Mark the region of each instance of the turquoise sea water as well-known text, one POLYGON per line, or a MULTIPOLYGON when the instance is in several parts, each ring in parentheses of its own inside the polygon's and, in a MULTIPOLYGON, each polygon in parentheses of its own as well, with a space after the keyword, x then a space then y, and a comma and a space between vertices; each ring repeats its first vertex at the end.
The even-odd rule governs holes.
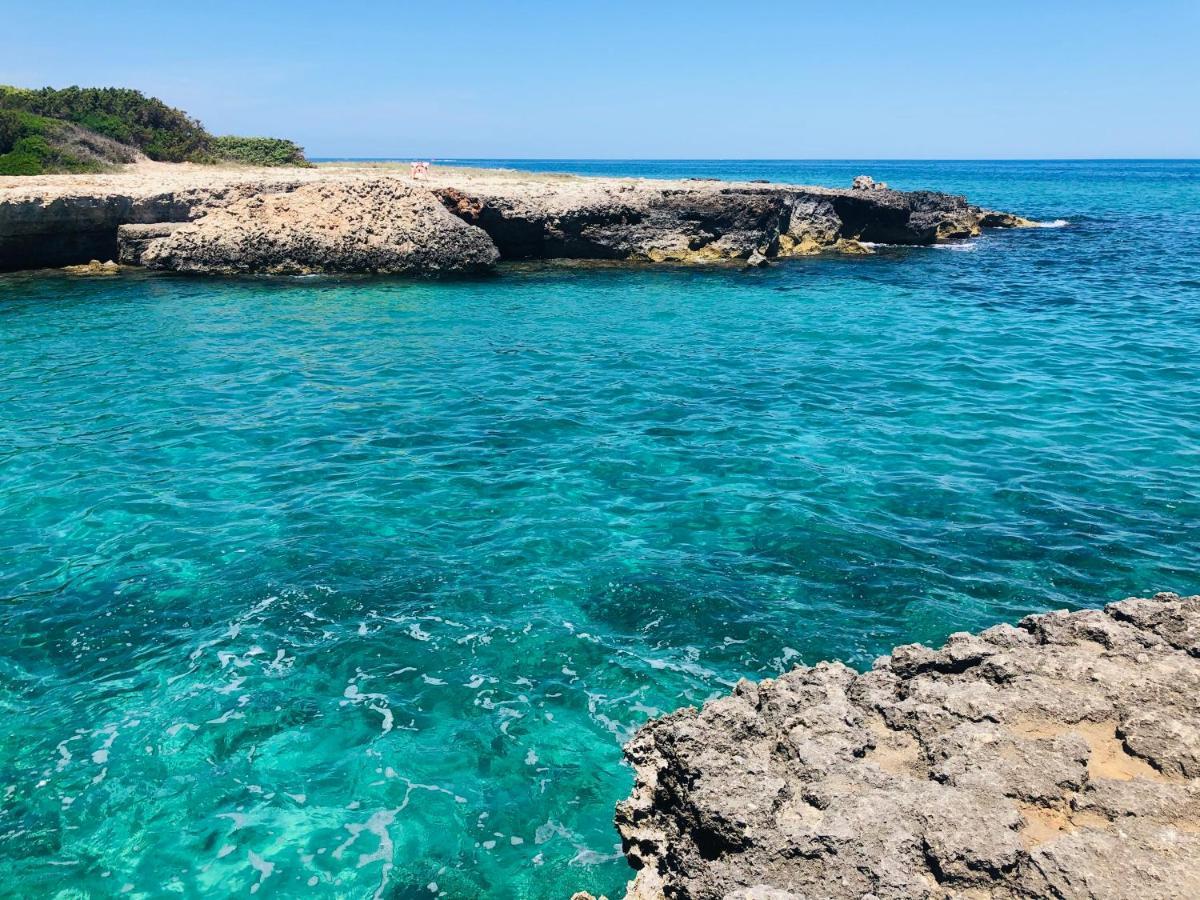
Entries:
POLYGON ((758 271, 522 265, 486 281, 430 283, 356 279, 209 280, 131 275, 106 281, 41 273, 0 276, 0 893, 28 897, 565 897, 578 888, 617 894, 630 873, 619 854, 611 809, 632 783, 619 746, 645 718, 722 693, 735 681, 833 657, 861 667, 898 642, 931 641, 1052 607, 1087 606, 1154 589, 1200 591, 1200 163, 559 163, 523 166, 630 174, 747 177, 838 184, 863 171, 902 187, 937 187, 1065 226, 996 234, 949 249, 884 249, 872 258, 809 258, 758 271))

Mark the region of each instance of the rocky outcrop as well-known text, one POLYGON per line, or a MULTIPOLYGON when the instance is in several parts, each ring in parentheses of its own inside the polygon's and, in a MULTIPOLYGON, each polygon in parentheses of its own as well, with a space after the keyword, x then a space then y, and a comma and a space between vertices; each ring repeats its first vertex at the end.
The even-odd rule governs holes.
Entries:
POLYGON ((73 190, 50 193, 23 193, 8 197, 0 190, 0 271, 59 266, 86 262, 92 258, 115 259, 119 255, 118 230, 121 225, 186 222, 231 202, 264 193, 291 190, 297 185, 287 180, 276 181, 251 181, 162 191, 148 190, 140 186, 73 190))
POLYGON ((92 260, 85 264, 73 265, 64 267, 63 271, 73 275, 98 276, 111 276, 120 274, 121 266, 113 260, 102 261, 98 260, 92 260))
MULTIPOLYGON (((584 179, 539 185, 536 189, 503 182, 464 187, 450 185, 434 188, 449 209, 489 233, 505 259, 622 259, 659 262, 706 262, 748 260, 756 254, 769 258, 809 254, 827 250, 863 251, 863 243, 923 244, 980 234, 984 212, 958 196, 929 192, 899 192, 882 185, 848 190, 724 184, 584 179)), ((989 226, 1014 225, 994 217, 989 226)))
POLYGON ((743 681, 726 697, 652 721, 625 748, 637 776, 633 795, 618 807, 617 822, 628 857, 638 871, 628 897, 741 898, 1187 898, 1200 896, 1200 598, 1161 594, 1151 599, 1129 599, 1100 610, 1034 616, 975 635, 956 634, 938 651, 917 645, 898 648, 864 674, 827 662, 755 684, 743 681))
POLYGON ((871 177, 867 175, 860 175, 853 178, 852 187, 853 190, 880 190, 887 189, 888 185, 883 182, 877 182, 871 177))
POLYGON ((258 195, 217 208, 193 222, 173 230, 169 235, 151 240, 139 254, 146 267, 183 272, 290 274, 350 272, 426 275, 474 273, 488 269, 499 256, 488 235, 449 213, 429 192, 388 179, 370 181, 305 185, 287 193, 258 195))
MULTIPOLYGON (((127 230, 117 237, 121 226, 193 222, 238 203, 246 218, 252 208, 270 214, 275 200, 248 207, 242 202, 287 194, 315 184, 345 190, 368 181, 384 192, 374 209, 394 229, 402 216, 419 209, 423 220, 412 223, 413 236, 435 220, 428 204, 413 205, 417 196, 435 196, 458 219, 485 232, 505 260, 564 258, 696 263, 759 261, 829 251, 866 254, 871 243, 921 244, 976 235, 981 228, 1031 225, 1020 217, 975 208, 962 197, 930 192, 899 192, 874 182, 843 190, 693 179, 672 181, 544 175, 497 170, 436 170, 419 180, 369 167, 255 170, 145 163, 114 174, 0 179, 0 270, 57 266, 119 257, 131 264, 150 248, 148 234, 127 230), (384 209, 383 196, 402 198, 394 210, 384 209)), ((232 259, 233 245, 216 243, 218 229, 250 227, 217 217, 193 231, 181 230, 175 256, 156 258, 158 264, 200 271, 298 271, 382 260, 369 217, 354 239, 342 228, 345 256, 337 263, 322 203, 297 206, 288 224, 292 253, 300 252, 302 239, 324 247, 315 258, 287 261, 280 245, 266 254, 266 230, 243 248, 250 254, 243 263, 232 259), (199 259, 202 232, 209 262, 199 259), (184 242, 193 261, 185 263, 184 242)), ((448 270, 444 247, 432 247, 427 275, 448 270)), ((397 271, 416 273, 416 269, 392 259, 397 271)), ((462 268, 476 266, 471 246, 462 268)))

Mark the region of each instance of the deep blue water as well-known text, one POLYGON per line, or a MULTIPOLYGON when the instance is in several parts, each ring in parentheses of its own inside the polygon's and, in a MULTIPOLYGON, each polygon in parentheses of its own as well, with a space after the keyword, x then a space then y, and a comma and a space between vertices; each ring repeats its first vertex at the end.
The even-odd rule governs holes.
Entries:
POLYGON ((0 831, 2 892, 26 896, 198 896, 565 897, 578 888, 615 895, 628 875, 611 824, 612 805, 630 788, 619 745, 646 717, 722 693, 735 681, 833 657, 861 667, 898 642, 929 641, 1057 606, 1093 606, 1134 593, 1200 588, 1200 162, 595 163, 554 161, 520 167, 612 174, 755 178, 842 185, 863 171, 896 186, 941 188, 1064 227, 997 233, 952 248, 886 249, 871 258, 805 258, 763 270, 519 266, 485 281, 430 283, 357 279, 207 280, 141 275, 89 280, 44 273, 0 276, 0 831))

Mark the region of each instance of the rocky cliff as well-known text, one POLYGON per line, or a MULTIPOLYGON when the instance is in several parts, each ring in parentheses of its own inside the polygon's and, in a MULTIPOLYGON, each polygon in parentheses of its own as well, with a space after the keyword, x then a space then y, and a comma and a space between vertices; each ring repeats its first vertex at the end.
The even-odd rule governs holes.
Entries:
POLYGON ((298 182, 288 179, 249 179, 189 185, 185 179, 156 185, 154 177, 126 181, 119 177, 55 176, 51 178, 0 179, 0 271, 83 264, 92 259, 116 259, 119 253, 118 230, 121 225, 187 222, 225 204, 252 196, 294 189, 298 182), (46 180, 55 186, 48 189, 27 184, 46 180))
POLYGON ((572 177, 482 170, 436 170, 422 181, 371 167, 251 170, 146 163, 107 176, 54 176, 0 180, 0 270, 86 263, 90 258, 140 260, 153 243, 145 229, 121 232, 131 243, 121 250, 118 233, 121 226, 192 222, 198 225, 170 235, 171 253, 154 256, 155 266, 190 271, 282 272, 315 270, 332 272, 389 271, 423 274, 477 270, 480 231, 502 259, 578 258, 668 262, 751 262, 824 251, 868 252, 866 242, 925 244, 977 235, 981 228, 1026 225, 1019 217, 983 210, 952 194, 893 191, 873 184, 842 190, 742 183, 572 177), (307 240, 324 244, 319 258, 291 266, 278 251, 263 254, 264 240, 284 224, 277 216, 263 222, 254 240, 245 239, 255 216, 274 216, 278 202, 262 199, 321 183, 360 204, 375 203, 372 214, 362 218, 349 207, 304 203, 293 206, 286 224, 293 253, 307 240), (435 198, 469 228, 436 232, 438 243, 425 268, 410 248, 413 265, 392 269, 370 269, 383 246, 373 224, 385 220, 400 242, 414 240, 434 214, 420 197, 435 198), (365 180, 375 184, 376 202, 354 192, 365 180), (419 208, 422 219, 405 232, 399 221, 419 208), (376 249, 370 259, 359 252, 368 243, 376 249), (456 246, 463 259, 449 262, 456 246), (331 243, 331 226, 341 235, 331 243), (385 211, 385 198, 396 201, 385 211), (236 215, 222 212, 237 205, 236 215))
POLYGON ((1019 217, 985 212, 955 195, 868 188, 845 190, 704 182, 658 182, 646 180, 580 179, 536 185, 499 181, 474 185, 448 185, 434 188, 451 210, 490 234, 504 259, 564 258, 686 262, 716 262, 793 256, 829 250, 865 251, 864 243, 924 244, 978 235, 986 219, 987 227, 1010 227, 1028 223, 1019 217))
POLYGON ((1200 598, 1161 594, 1151 599, 1131 599, 1094 611, 1040 615, 974 635, 956 634, 938 651, 917 645, 898 648, 864 675, 828 662, 755 684, 742 681, 728 697, 652 721, 625 748, 636 775, 635 791, 617 810, 617 825, 637 874, 629 898, 1019 898, 1192 898, 1200 893, 1200 598))

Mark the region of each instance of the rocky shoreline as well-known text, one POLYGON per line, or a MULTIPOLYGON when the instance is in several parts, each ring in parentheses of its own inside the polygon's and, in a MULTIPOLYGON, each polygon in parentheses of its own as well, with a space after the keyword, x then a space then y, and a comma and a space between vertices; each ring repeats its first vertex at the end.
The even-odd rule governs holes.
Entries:
POLYGON ((1033 224, 1019 216, 981 209, 959 196, 923 191, 901 192, 862 178, 846 189, 690 180, 670 181, 531 174, 500 170, 436 169, 418 181, 390 166, 324 166, 314 169, 250 169, 142 162, 113 175, 0 178, 0 271, 85 264, 94 259, 173 271, 232 274, 393 273, 419 276, 480 273, 499 260, 568 259, 763 265, 773 259, 823 252, 868 253, 872 243, 926 244, 975 236, 983 229, 1033 224))
POLYGON ((637 871, 627 898, 878 898, 1185 898, 1200 894, 1200 598, 1161 593, 1150 599, 1131 598, 1099 610, 1034 616, 976 634, 955 634, 937 651, 916 644, 898 648, 863 675, 835 662, 798 668, 775 679, 739 683, 731 695, 651 721, 625 748, 637 780, 631 796, 618 807, 616 820, 627 856, 637 871))

